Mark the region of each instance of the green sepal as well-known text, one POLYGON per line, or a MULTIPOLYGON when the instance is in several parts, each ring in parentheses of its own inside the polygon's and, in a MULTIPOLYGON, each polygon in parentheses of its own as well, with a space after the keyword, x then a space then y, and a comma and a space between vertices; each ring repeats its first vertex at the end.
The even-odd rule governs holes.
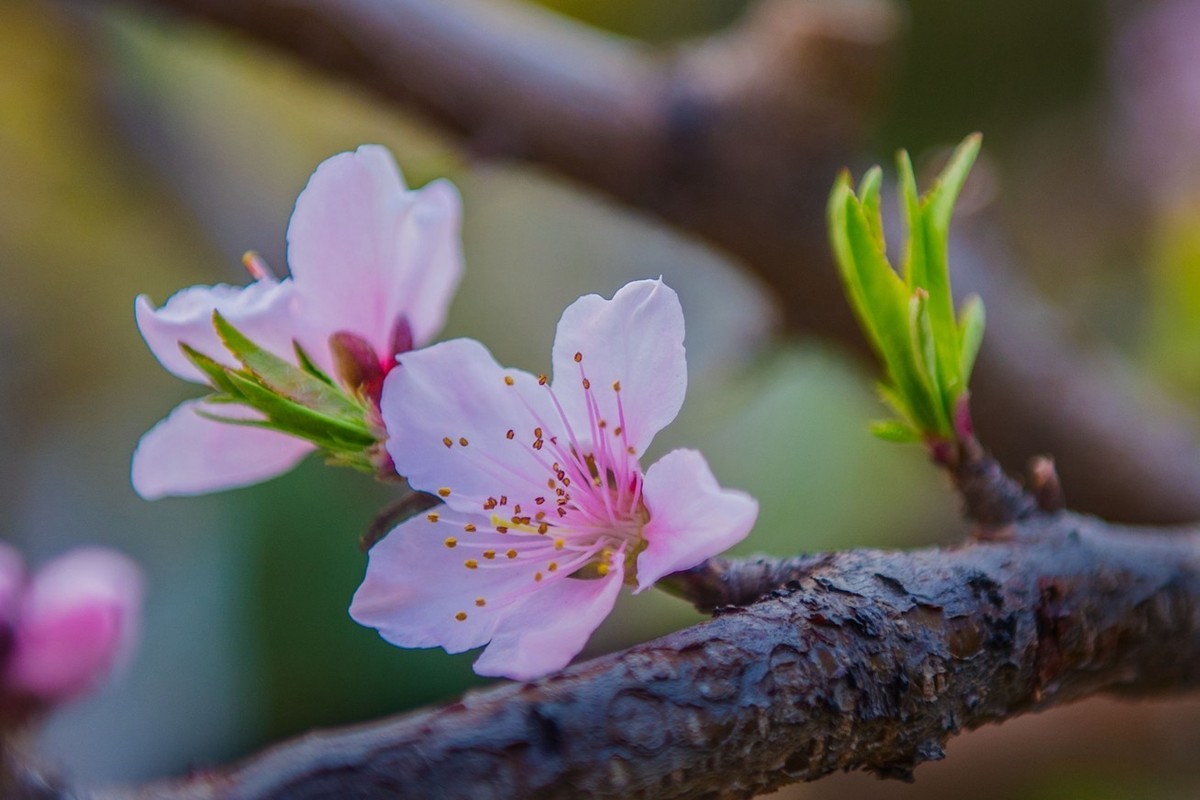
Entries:
POLYGON ((269 427, 304 438, 332 449, 361 449, 376 443, 376 438, 366 426, 361 415, 355 420, 339 419, 294 401, 255 381, 253 377, 231 372, 229 376, 247 404, 264 414, 269 422, 269 427))
POLYGON ((306 373, 320 381, 332 387, 336 387, 334 381, 316 365, 298 341, 293 340, 293 348, 300 368, 306 373))
POLYGON ((228 376, 228 368, 206 355, 196 350, 184 342, 180 342, 179 346, 186 358, 208 378, 211 386, 219 392, 238 397, 238 391, 228 376))
MULTIPOLYGON (((263 388, 327 419, 345 421, 361 427, 365 408, 330 384, 260 347, 243 335, 218 312, 213 310, 213 326, 229 352, 243 364, 263 388)), ((238 389, 245 391, 239 382, 238 389)))

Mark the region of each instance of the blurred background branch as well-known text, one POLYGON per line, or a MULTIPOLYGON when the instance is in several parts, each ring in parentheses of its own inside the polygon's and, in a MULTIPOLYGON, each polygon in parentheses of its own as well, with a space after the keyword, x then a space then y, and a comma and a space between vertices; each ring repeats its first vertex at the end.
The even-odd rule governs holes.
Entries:
MULTIPOLYGON (((483 157, 525 159, 541 164, 707 239, 748 265, 775 291, 790 327, 831 338, 857 351, 863 347, 829 263, 821 208, 835 169, 855 160, 869 131, 902 24, 897 8, 883 0, 823 3, 764 0, 726 33, 667 50, 638 46, 516 3, 424 0, 318 2, 314 0, 159 0, 143 3, 229 26, 417 110, 462 136, 469 150, 483 157)), ((1120 521, 1177 522, 1200 517, 1200 449, 1194 416, 1135 376, 1111 350, 1078 344, 1007 260, 993 227, 977 220, 959 240, 961 251, 953 262, 959 291, 981 293, 993 309, 974 387, 978 427, 1001 461, 1014 470, 1037 453, 1053 452, 1074 507, 1120 521)))

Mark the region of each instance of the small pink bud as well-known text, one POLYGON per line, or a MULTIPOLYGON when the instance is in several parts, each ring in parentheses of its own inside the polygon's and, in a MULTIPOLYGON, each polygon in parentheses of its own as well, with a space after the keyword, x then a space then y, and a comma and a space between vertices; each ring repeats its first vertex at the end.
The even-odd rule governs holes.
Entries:
POLYGON ((136 638, 140 612, 142 578, 136 565, 127 557, 102 548, 80 548, 58 558, 37 572, 23 599, 5 677, 7 690, 32 696, 50 704, 72 699, 101 682, 127 659, 136 638))

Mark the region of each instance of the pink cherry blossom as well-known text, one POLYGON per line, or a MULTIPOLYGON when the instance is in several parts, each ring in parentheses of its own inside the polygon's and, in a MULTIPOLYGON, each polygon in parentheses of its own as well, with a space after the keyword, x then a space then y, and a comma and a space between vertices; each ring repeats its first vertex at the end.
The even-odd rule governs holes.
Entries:
MULTIPOLYGON (((463 270, 459 240, 460 200, 454 185, 439 179, 419 190, 408 190, 389 152, 381 146, 369 145, 330 158, 320 165, 297 200, 287 234, 290 276, 279 281, 252 255, 246 265, 256 280, 246 287, 200 286, 183 289, 156 310, 145 295, 136 298, 137 325, 151 350, 165 368, 182 379, 206 384, 205 376, 180 350, 183 343, 224 365, 234 367, 238 364, 223 346, 213 326, 214 309, 259 347, 295 363, 294 344, 301 346, 317 367, 336 377, 345 373, 330 340, 349 343, 354 356, 373 355, 380 376, 394 365, 396 354, 428 342, 444 323, 448 305, 463 270)), ((199 494, 258 482, 288 470, 315 448, 312 444, 274 430, 222 423, 201 414, 261 419, 254 410, 187 400, 143 437, 133 458, 132 483, 143 498, 199 494)), ((373 372, 375 363, 361 367, 373 372)))
POLYGON ((9 546, 0 548, 0 602, 9 643, 0 666, 0 709, 8 714, 34 706, 52 705, 70 700, 95 687, 126 660, 135 642, 140 614, 141 578, 138 568, 127 557, 106 549, 92 547, 76 549, 47 564, 27 581, 20 558, 9 546))
POLYGON ((757 515, 757 502, 745 493, 721 488, 699 452, 673 450, 643 473, 638 460, 657 432, 678 414, 686 389, 683 315, 675 292, 660 281, 638 281, 623 287, 610 301, 591 294, 573 303, 561 317, 553 350, 553 380, 500 366, 480 343, 460 338, 404 355, 385 381, 382 404, 392 458, 413 487, 442 496, 446 505, 398 526, 371 550, 366 577, 349 610, 359 623, 376 628, 386 640, 404 647, 440 646, 453 653, 488 644, 474 667, 481 674, 531 679, 567 665, 612 608, 622 582, 643 590, 668 573, 696 565, 745 538, 757 515))

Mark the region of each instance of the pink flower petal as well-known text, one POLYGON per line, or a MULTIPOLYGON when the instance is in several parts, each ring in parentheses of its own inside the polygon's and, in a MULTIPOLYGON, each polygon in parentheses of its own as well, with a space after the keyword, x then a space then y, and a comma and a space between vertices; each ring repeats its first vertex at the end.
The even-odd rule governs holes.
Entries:
POLYGON ((399 474, 406 475, 412 487, 433 493, 449 488, 445 503, 463 512, 484 513, 489 498, 506 502, 493 510, 499 515, 521 503, 527 515, 534 512, 534 498, 553 494, 546 484, 555 458, 549 440, 558 433, 559 418, 546 387, 539 386, 536 377, 522 371, 502 368, 480 343, 461 338, 404 354, 385 381, 381 402, 382 417, 389 436, 387 447, 399 474), (534 449, 538 427, 543 431, 542 449, 534 449))
POLYGON ((667 574, 694 566, 705 559, 718 554, 740 541, 748 534, 757 517, 758 505, 756 500, 743 492, 720 487, 702 455, 694 450, 674 450, 652 465, 645 475, 642 494, 651 518, 642 531, 648 546, 637 558, 638 592, 642 591, 667 574))
POLYGON ((658 432, 675 418, 682 404, 687 384, 683 315, 676 293, 660 280, 645 280, 628 283, 608 301, 597 295, 583 296, 564 311, 557 330, 553 351, 554 388, 572 424, 586 429, 588 417, 585 394, 580 385, 584 374, 610 431, 623 427, 624 439, 640 456, 658 432), (613 387, 619 380, 624 423, 618 405, 618 394, 613 387), (579 363, 574 360, 577 352, 583 357, 579 363))
POLYGON ((238 365, 220 341, 212 325, 212 311, 217 310, 236 327, 262 347, 290 359, 293 351, 292 342, 295 326, 292 319, 293 285, 289 279, 279 282, 263 280, 241 288, 225 285, 189 287, 175 294, 160 308, 154 309, 146 295, 139 296, 135 303, 135 315, 139 329, 154 355, 165 368, 180 378, 199 383, 207 383, 202 373, 186 358, 179 346, 181 341, 218 362, 231 366, 238 365))
POLYGON ((590 580, 565 578, 532 594, 518 607, 505 614, 496 626, 491 642, 473 667, 478 674, 507 677, 518 680, 531 680, 564 667, 581 651, 591 635, 613 608, 623 580, 623 560, 614 559, 613 570, 605 578, 590 580))
POLYGON ((387 641, 402 647, 442 647, 454 654, 486 644, 501 620, 512 613, 512 607, 532 592, 541 597, 542 590, 533 579, 539 565, 525 554, 509 559, 505 553, 521 538, 485 531, 486 518, 440 508, 402 523, 371 549, 365 579, 355 594, 350 609, 350 616, 362 625, 376 628, 387 641), (475 533, 463 530, 468 523, 477 525, 475 533), (455 539, 455 547, 446 546, 447 537, 455 539), (466 566, 468 559, 476 565, 473 569, 466 566))
POLYGON ((146 500, 167 496, 192 495, 253 484, 289 470, 314 448, 305 441, 270 430, 210 420, 195 413, 200 410, 226 417, 244 419, 258 419, 257 411, 235 404, 211 404, 201 400, 192 400, 181 404, 141 438, 133 457, 131 478, 135 491, 146 500))
POLYGON ((55 702, 65 701, 100 682, 127 657, 136 638, 140 612, 141 574, 134 563, 118 553, 98 548, 77 549, 54 561, 37 573, 25 599, 6 678, 9 687, 55 702))
MULTIPOLYGON (((339 330, 363 336, 384 358, 397 318, 406 317, 418 346, 429 340, 443 324, 449 300, 462 274, 459 238, 460 200, 456 189, 446 181, 436 181, 421 190, 409 192, 388 150, 371 144, 333 157, 320 164, 298 199, 288 230, 289 264, 300 298, 303 318, 326 338, 339 330)), ((301 340, 319 364, 326 367, 325 341, 301 340)))

